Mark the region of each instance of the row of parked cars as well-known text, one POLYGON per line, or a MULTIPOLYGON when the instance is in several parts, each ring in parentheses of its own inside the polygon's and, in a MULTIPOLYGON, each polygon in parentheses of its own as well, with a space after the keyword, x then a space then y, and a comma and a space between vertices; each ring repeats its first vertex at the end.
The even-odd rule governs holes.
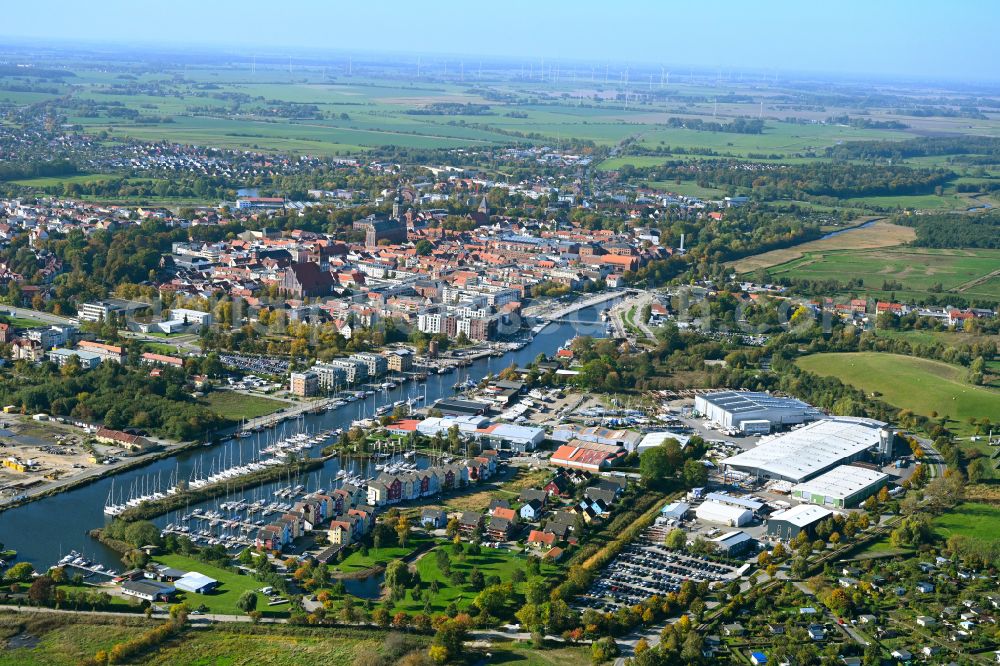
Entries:
POLYGON ((583 608, 613 611, 622 606, 635 605, 654 595, 661 595, 679 591, 683 582, 689 580, 696 583, 725 581, 735 578, 737 574, 734 567, 713 561, 705 556, 669 551, 658 542, 645 539, 629 546, 616 556, 586 594, 578 599, 578 605, 583 608))

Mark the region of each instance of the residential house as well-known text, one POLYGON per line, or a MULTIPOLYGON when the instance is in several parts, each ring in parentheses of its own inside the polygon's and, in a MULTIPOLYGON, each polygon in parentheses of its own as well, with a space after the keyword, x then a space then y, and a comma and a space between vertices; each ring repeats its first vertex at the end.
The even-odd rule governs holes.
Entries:
POLYGON ((483 520, 483 515, 477 512, 467 511, 462 513, 459 519, 459 530, 463 535, 470 536, 481 528, 483 520))
POLYGON ((424 527, 430 529, 439 529, 444 528, 447 524, 447 515, 443 510, 439 509, 425 508, 421 514, 420 524, 424 527))
POLYGON ((539 520, 544 512, 543 503, 537 499, 532 499, 523 504, 519 511, 520 518, 527 522, 535 522, 539 520))

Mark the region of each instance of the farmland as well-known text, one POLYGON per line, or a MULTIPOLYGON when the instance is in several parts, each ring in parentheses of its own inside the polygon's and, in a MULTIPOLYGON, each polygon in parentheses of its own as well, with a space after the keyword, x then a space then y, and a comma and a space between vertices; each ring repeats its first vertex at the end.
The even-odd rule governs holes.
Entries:
POLYGON ((776 272, 804 257, 815 253, 820 256, 835 252, 897 246, 915 238, 915 233, 913 229, 879 220, 870 226, 847 231, 826 239, 821 239, 744 258, 733 263, 734 268, 741 273, 750 273, 759 269, 777 267, 776 272))
MULTIPOLYGON (((997 293, 992 275, 1000 264, 1000 251, 981 249, 956 249, 952 250, 898 247, 874 249, 831 249, 837 243, 828 243, 822 248, 800 246, 789 251, 801 253, 801 257, 768 268, 770 275, 775 278, 822 280, 844 280, 847 276, 864 280, 864 292, 879 297, 886 297, 891 293, 902 299, 912 299, 933 291, 955 292, 969 298, 996 299, 997 293)), ((743 270, 749 270, 755 266, 748 262, 739 266, 743 270)))
POLYGON ((853 353, 821 353, 798 358, 797 365, 804 370, 825 376, 832 376, 867 392, 880 394, 879 398, 892 405, 929 417, 936 415, 949 417, 951 427, 960 432, 967 432, 970 428, 966 420, 1000 413, 1000 391, 972 385, 965 381, 963 368, 936 361, 900 355, 874 352, 857 352, 853 353))

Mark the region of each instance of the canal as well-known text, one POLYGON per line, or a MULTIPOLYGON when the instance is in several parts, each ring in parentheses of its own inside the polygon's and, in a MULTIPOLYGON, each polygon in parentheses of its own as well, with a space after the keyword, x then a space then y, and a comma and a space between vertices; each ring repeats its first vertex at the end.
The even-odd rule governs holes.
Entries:
MULTIPOLYGON (((347 428, 366 411, 370 417, 375 408, 426 391, 426 406, 440 398, 453 395, 453 383, 467 377, 477 381, 512 364, 523 365, 530 362, 541 353, 552 355, 568 340, 577 335, 604 336, 606 326, 599 320, 599 308, 610 307, 609 303, 574 312, 573 323, 558 321, 549 324, 524 348, 497 358, 487 357, 447 375, 432 375, 424 385, 411 381, 398 388, 357 402, 323 413, 306 415, 297 421, 287 421, 276 428, 252 437, 189 450, 136 469, 123 472, 82 487, 40 499, 0 513, 0 543, 19 552, 19 560, 32 562, 38 570, 47 568, 73 549, 110 568, 122 569, 119 555, 88 535, 88 531, 108 522, 103 510, 109 494, 128 496, 131 488, 166 488, 173 479, 187 480, 198 473, 204 474, 244 461, 248 462, 263 445, 303 429, 311 433, 338 428, 347 428)), ((302 484, 309 490, 336 488, 340 461, 333 459, 323 468, 302 479, 287 479, 256 489, 241 490, 235 483, 232 491, 248 498, 269 496, 276 489, 293 483, 302 484)), ((202 504, 186 507, 185 511, 214 506, 225 497, 202 504)), ((154 521, 162 527, 177 516, 170 514, 154 521)), ((351 467, 349 471, 370 475, 370 469, 351 467)))

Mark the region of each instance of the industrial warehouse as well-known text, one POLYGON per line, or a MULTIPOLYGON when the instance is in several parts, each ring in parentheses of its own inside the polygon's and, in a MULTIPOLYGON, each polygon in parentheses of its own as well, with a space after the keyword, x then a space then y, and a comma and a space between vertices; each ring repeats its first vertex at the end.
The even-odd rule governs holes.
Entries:
POLYGON ((834 514, 828 509, 813 505, 803 504, 772 514, 767 521, 767 535, 782 541, 788 541, 798 536, 800 532, 806 532, 810 537, 814 535, 816 526, 822 521, 834 514))
POLYGON ((773 396, 767 393, 757 392, 723 391, 696 396, 694 410, 712 422, 726 429, 737 430, 746 434, 768 433, 776 427, 799 424, 823 418, 823 413, 803 401, 792 398, 773 396))
POLYGON ((835 467, 864 459, 871 449, 876 449, 878 457, 887 458, 891 456, 894 434, 883 422, 866 418, 832 417, 805 425, 791 432, 763 440, 757 447, 722 460, 727 469, 744 472, 760 479, 772 479, 801 483, 835 467))
POLYGON ((792 487, 792 496, 806 502, 839 508, 846 508, 856 506, 878 491, 888 483, 889 475, 873 470, 852 465, 844 465, 835 468, 817 477, 792 487))

